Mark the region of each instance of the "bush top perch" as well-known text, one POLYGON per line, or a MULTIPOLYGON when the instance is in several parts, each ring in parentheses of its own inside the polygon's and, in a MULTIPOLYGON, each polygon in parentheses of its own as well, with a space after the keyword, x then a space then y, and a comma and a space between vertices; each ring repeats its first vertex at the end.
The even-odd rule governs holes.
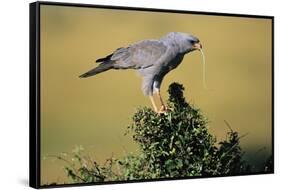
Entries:
POLYGON ((133 69, 137 71, 143 79, 142 88, 144 95, 149 96, 153 106, 154 110, 159 113, 166 112, 167 108, 160 94, 160 87, 163 79, 167 73, 174 69, 182 62, 184 55, 195 50, 202 50, 202 46, 198 38, 190 34, 177 32, 171 32, 164 36, 158 40, 145 40, 132 44, 127 47, 122 47, 117 49, 111 54, 103 58, 97 59, 96 62, 100 64, 96 67, 81 75, 80 78, 84 78, 96 75, 96 74, 104 72, 111 69, 133 69), (159 99, 161 104, 161 108, 159 110, 157 107, 152 94, 156 94, 159 99))

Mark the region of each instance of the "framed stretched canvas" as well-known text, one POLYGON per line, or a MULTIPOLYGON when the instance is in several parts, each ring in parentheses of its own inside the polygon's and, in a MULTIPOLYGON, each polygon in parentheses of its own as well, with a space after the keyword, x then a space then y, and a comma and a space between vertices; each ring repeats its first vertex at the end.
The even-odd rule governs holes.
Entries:
POLYGON ((273 35, 274 21, 273 16, 248 15, 139 8, 47 2, 35 2, 30 4, 30 186, 37 188, 135 182, 229 176, 260 174, 274 173, 273 79, 274 57, 273 35))

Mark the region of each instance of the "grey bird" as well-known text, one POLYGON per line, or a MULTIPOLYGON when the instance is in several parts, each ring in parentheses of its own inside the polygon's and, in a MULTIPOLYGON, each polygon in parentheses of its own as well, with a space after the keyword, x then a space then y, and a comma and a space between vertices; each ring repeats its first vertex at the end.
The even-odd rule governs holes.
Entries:
POLYGON ((111 69, 133 69, 137 71, 143 79, 142 88, 144 95, 149 96, 150 99, 155 112, 160 113, 166 112, 167 108, 160 94, 160 88, 162 81, 166 74, 177 67, 181 63, 183 59, 186 54, 195 50, 201 50, 202 46, 198 38, 190 34, 177 32, 171 32, 164 36, 158 40, 145 40, 132 44, 127 47, 122 47, 117 49, 111 54, 103 58, 97 59, 96 62, 100 64, 96 67, 81 75, 80 78, 84 78, 96 75, 96 74, 104 72, 111 69), (156 94, 160 101, 161 105, 160 109, 157 108, 155 101, 153 97, 154 94, 156 94))

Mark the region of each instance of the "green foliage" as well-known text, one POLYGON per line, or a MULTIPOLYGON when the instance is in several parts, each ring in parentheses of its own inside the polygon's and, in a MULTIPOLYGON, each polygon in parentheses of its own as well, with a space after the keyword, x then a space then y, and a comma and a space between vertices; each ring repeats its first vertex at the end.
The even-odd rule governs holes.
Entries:
MULTIPOLYGON (((215 137, 210 134, 207 127, 208 123, 206 119, 198 109, 188 103, 183 96, 184 87, 176 82, 170 85, 168 92, 169 94, 168 106, 170 110, 166 113, 160 114, 155 113, 151 108, 141 108, 134 114, 132 123, 128 128, 127 134, 131 134, 134 140, 139 146, 139 150, 137 154, 129 154, 125 157, 120 159, 110 158, 103 164, 99 164, 84 155, 79 151, 73 153, 73 158, 79 163, 76 166, 66 160, 67 164, 65 168, 68 176, 75 182, 95 182, 125 180, 146 179, 199 176, 235 175, 251 172, 246 163, 242 161, 242 157, 243 153, 240 146, 238 133, 230 129, 225 140, 217 143, 215 137)), ((268 165, 267 169, 271 167, 268 160, 268 165)))
POLYGON ((171 110, 164 114, 159 115, 148 108, 139 109, 133 118, 133 124, 128 128, 133 134, 133 138, 139 145, 141 158, 138 154, 138 160, 143 163, 133 168, 129 167, 125 169, 134 179, 147 178, 185 177, 190 176, 230 175, 244 172, 244 164, 242 161, 242 152, 239 143, 239 138, 237 133, 231 130, 227 135, 227 139, 219 143, 219 147, 215 146, 216 139, 208 132, 207 121, 198 109, 187 103, 183 95, 183 86, 174 82, 169 88, 169 99, 168 104, 171 110), (141 171, 145 171, 142 177, 138 175, 141 171))

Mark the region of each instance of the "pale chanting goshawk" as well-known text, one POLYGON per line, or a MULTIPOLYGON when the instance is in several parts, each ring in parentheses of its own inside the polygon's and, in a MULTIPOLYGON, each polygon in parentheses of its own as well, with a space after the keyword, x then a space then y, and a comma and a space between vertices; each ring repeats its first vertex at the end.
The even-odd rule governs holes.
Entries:
POLYGON ((183 59, 184 55, 195 50, 201 50, 202 46, 198 38, 190 34, 183 33, 177 32, 171 32, 164 36, 158 40, 151 39, 149 40, 145 40, 132 44, 127 47, 122 47, 117 49, 111 54, 103 58, 96 60, 96 62, 100 64, 96 67, 81 75, 80 78, 86 78, 111 69, 133 69, 137 71, 143 79, 142 88, 144 95, 149 96, 153 106, 155 112, 159 113, 166 112, 167 108, 160 94, 160 87, 163 79, 166 74, 177 67, 181 63, 183 59), (159 99, 161 104, 161 108, 159 110, 157 107, 152 94, 156 94, 159 99))

